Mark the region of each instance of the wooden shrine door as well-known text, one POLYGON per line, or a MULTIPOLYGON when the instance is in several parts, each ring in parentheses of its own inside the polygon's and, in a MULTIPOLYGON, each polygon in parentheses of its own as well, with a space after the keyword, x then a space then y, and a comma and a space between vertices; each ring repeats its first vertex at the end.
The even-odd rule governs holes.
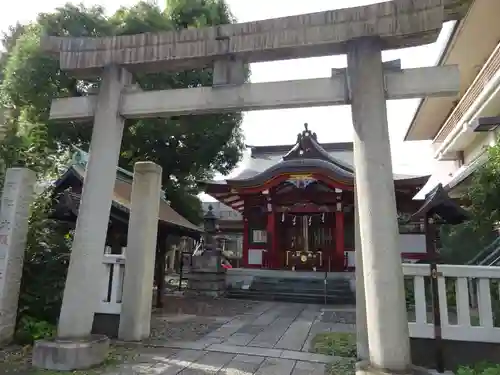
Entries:
POLYGON ((280 240, 280 247, 282 263, 285 269, 315 271, 329 269, 330 254, 334 251, 335 243, 333 235, 334 231, 335 216, 334 213, 324 213, 298 214, 284 213, 278 225, 278 229, 280 240))

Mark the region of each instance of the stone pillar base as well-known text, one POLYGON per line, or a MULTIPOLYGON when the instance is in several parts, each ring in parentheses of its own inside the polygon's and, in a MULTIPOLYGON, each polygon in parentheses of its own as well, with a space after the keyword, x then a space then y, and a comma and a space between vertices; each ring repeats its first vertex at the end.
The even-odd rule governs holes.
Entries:
POLYGON ((201 255, 193 257, 192 262, 192 266, 188 278, 187 295, 199 295, 211 297, 221 297, 225 295, 226 291, 226 274, 225 270, 221 265, 221 256, 216 252, 206 252, 201 255))
MULTIPOLYGON (((386 369, 380 369, 372 367, 368 361, 361 361, 356 364, 356 375, 436 375, 440 374, 435 370, 432 370, 421 367, 415 366, 411 366, 408 370, 403 372, 397 371, 393 371, 386 369)), ((453 375, 452 372, 447 371, 443 374, 448 375, 453 375)))
POLYGON ((225 295, 226 291, 226 277, 225 273, 221 273, 199 272, 193 272, 189 274, 188 285, 186 292, 187 295, 202 295, 212 297, 221 297, 225 295))
POLYGON ((36 341, 33 349, 32 362, 34 367, 43 369, 61 371, 69 371, 87 369, 98 365, 104 362, 108 354, 110 341, 105 335, 94 335, 83 339, 64 339, 44 340, 36 341))

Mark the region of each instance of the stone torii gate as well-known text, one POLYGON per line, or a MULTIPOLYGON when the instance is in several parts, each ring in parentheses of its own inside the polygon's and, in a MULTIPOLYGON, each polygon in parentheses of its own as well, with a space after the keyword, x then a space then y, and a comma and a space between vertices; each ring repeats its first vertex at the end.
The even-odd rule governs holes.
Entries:
POLYGON ((358 373, 409 373, 415 371, 411 363, 401 261, 397 238, 398 230, 386 107, 386 100, 432 96, 456 95, 459 88, 459 69, 450 66, 401 70, 396 64, 382 64, 381 50, 417 46, 435 41, 445 21, 458 17, 452 0, 397 0, 367 6, 237 24, 159 33, 97 38, 48 37, 42 41, 43 49, 59 58, 61 69, 81 77, 102 76, 98 96, 53 99, 50 118, 54 120, 94 120, 91 148, 58 329, 58 337, 72 340, 89 336, 98 294, 97 280, 91 276, 101 261, 116 169, 125 119, 236 111, 351 104, 354 124, 354 154, 361 251, 358 247, 357 282, 358 298, 359 357, 358 373), (348 69, 332 70, 332 77, 271 83, 244 84, 244 63, 330 55, 348 54, 348 69), (214 66, 213 87, 206 87, 144 92, 131 84, 131 73, 193 69, 214 66))

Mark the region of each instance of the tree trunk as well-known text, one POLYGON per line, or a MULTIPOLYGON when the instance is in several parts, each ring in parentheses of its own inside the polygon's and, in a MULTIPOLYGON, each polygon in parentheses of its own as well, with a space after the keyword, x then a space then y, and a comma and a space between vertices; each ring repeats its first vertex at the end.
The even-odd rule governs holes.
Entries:
POLYGON ((157 289, 156 296, 156 308, 163 308, 163 296, 164 292, 165 276, 166 246, 166 235, 160 230, 158 234, 157 247, 157 251, 155 265, 155 281, 157 289))

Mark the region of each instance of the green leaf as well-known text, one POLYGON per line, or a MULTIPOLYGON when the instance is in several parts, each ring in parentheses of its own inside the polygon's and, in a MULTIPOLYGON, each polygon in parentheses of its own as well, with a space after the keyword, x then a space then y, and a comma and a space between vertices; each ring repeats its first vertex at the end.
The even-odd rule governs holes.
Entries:
MULTIPOLYGON (((221 24, 234 21, 225 1, 211 0, 178 0, 169 2, 167 10, 163 14, 157 6, 142 2, 130 8, 122 8, 107 18, 102 7, 87 7, 68 4, 51 13, 40 14, 35 24, 15 26, 3 41, 7 51, 0 61, 3 79, 0 88, 0 99, 9 109, 8 119, 12 127, 12 136, 4 141, 5 150, 0 150, 0 171, 9 166, 24 165, 39 171, 42 176, 54 173, 73 145, 88 150, 91 134, 91 124, 72 123, 54 123, 48 120, 51 100, 59 96, 78 96, 87 95, 88 89, 99 85, 99 80, 77 80, 59 69, 59 62, 42 51, 39 44, 41 35, 80 36, 100 36, 133 34, 221 24)), ((123 137, 119 166, 132 171, 135 161, 154 161, 163 167, 163 184, 167 198, 178 212, 193 221, 200 220, 200 203, 194 196, 200 192, 196 180, 211 179, 215 172, 225 174, 232 170, 241 158, 244 146, 241 128, 242 117, 240 112, 194 116, 179 116, 163 119, 145 119, 128 121, 123 137)), ((150 90, 207 86, 212 82, 212 68, 202 68, 174 73, 136 74, 135 78, 144 90, 150 90)))

